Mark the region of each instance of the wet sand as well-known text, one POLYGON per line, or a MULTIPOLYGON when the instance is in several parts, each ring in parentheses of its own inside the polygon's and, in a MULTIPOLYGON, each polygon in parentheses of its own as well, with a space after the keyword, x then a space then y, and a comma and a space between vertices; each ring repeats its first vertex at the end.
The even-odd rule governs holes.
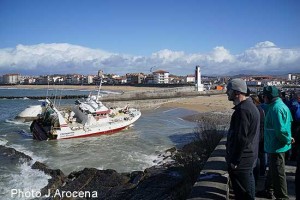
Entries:
POLYGON ((177 107, 196 111, 201 112, 226 112, 230 110, 233 106, 232 102, 228 101, 227 96, 226 94, 218 94, 220 95, 202 96, 181 98, 179 98, 172 102, 168 102, 164 104, 161 105, 161 107, 177 107))

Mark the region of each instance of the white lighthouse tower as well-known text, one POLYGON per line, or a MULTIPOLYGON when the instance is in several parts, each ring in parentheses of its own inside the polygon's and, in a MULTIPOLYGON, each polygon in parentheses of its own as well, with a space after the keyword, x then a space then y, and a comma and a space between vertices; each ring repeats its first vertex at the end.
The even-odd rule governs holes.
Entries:
POLYGON ((195 71, 195 83, 196 91, 204 91, 203 83, 202 85, 201 83, 201 73, 200 66, 197 65, 195 71))

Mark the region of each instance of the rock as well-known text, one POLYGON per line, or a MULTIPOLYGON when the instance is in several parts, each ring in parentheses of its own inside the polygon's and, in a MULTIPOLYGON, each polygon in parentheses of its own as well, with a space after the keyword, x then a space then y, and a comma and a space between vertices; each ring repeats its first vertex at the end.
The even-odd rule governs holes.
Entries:
POLYGON ((144 179, 145 173, 140 171, 135 171, 131 173, 130 176, 131 180, 129 181, 133 184, 136 185, 144 179))
POLYGON ((185 199, 189 191, 188 187, 192 186, 191 185, 191 180, 189 176, 183 167, 164 168, 162 167, 152 167, 145 170, 145 176, 144 180, 139 183, 137 187, 130 191, 131 192, 126 194, 128 195, 126 199, 135 200, 139 200, 141 199, 146 200, 150 200, 157 199, 155 200, 176 199, 185 199))
POLYGON ((172 148, 166 150, 165 152, 168 153, 173 154, 177 151, 176 147, 172 147, 172 148))
MULTIPOLYGON (((131 177, 117 173, 115 170, 100 170, 93 168, 86 168, 81 171, 76 172, 72 172, 68 177, 66 184, 57 189, 61 191, 84 191, 82 192, 88 191, 91 193, 97 194, 97 198, 92 199, 122 199, 122 197, 126 191, 134 187, 138 182, 137 180, 135 184, 131 182, 131 177)), ((133 177, 137 177, 137 172, 135 176, 134 174, 133 177)))
MULTIPOLYGON (((32 165, 32 169, 38 169, 51 176, 46 187, 40 190, 42 195, 48 194, 49 189, 52 195, 66 191, 69 192, 80 192, 87 193, 83 199, 79 197, 74 199, 79 200, 89 199, 124 200, 152 200, 185 199, 188 195, 192 186, 196 179, 204 163, 201 156, 202 152, 196 144, 185 146, 181 151, 174 148, 168 150, 161 154, 162 160, 159 164, 146 169, 143 171, 136 171, 129 173, 119 173, 112 169, 100 170, 93 168, 86 168, 80 171, 76 171, 71 173, 66 177, 61 170, 57 169, 56 170, 50 169, 44 164, 37 161, 32 165), (88 195, 94 195, 93 197, 88 195)), ((14 156, 14 158, 32 160, 30 157, 13 149, 0 147, 0 152, 5 155, 14 156)), ((46 200, 61 199, 56 196, 46 200)), ((74 198, 62 198, 70 200, 74 198)))
POLYGON ((36 161, 32 166, 32 167, 30 168, 35 169, 42 171, 46 174, 51 176, 51 179, 48 180, 48 185, 41 189, 41 194, 43 195, 48 194, 48 190, 50 190, 52 194, 53 192, 54 194, 55 190, 63 185, 65 181, 65 177, 64 173, 60 170, 58 169, 56 170, 50 169, 44 164, 40 162, 36 161))
POLYGON ((32 158, 29 156, 12 148, 1 145, 0 146, 0 156, 6 158, 11 162, 20 163, 28 162, 32 161, 32 158))

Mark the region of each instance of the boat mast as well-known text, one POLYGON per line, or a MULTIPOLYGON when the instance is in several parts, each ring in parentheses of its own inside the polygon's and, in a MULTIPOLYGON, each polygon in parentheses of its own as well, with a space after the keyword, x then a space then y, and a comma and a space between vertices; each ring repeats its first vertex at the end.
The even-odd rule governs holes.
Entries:
POLYGON ((100 70, 98 72, 98 78, 100 78, 100 83, 99 84, 98 91, 97 95, 96 100, 98 103, 98 99, 100 96, 100 92, 102 84, 103 72, 104 71, 100 70))
POLYGON ((98 90, 96 101, 98 102, 98 99, 100 95, 100 92, 102 84, 102 77, 101 77, 99 85, 98 90))

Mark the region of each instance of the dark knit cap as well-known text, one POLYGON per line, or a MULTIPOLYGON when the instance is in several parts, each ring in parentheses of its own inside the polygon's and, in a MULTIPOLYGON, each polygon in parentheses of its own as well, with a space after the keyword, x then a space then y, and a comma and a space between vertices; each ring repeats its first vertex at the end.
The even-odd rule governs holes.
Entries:
POLYGON ((278 88, 277 88, 274 86, 267 86, 263 88, 263 94, 265 97, 266 95, 268 99, 271 100, 274 98, 278 97, 280 96, 280 92, 279 92, 278 88))

